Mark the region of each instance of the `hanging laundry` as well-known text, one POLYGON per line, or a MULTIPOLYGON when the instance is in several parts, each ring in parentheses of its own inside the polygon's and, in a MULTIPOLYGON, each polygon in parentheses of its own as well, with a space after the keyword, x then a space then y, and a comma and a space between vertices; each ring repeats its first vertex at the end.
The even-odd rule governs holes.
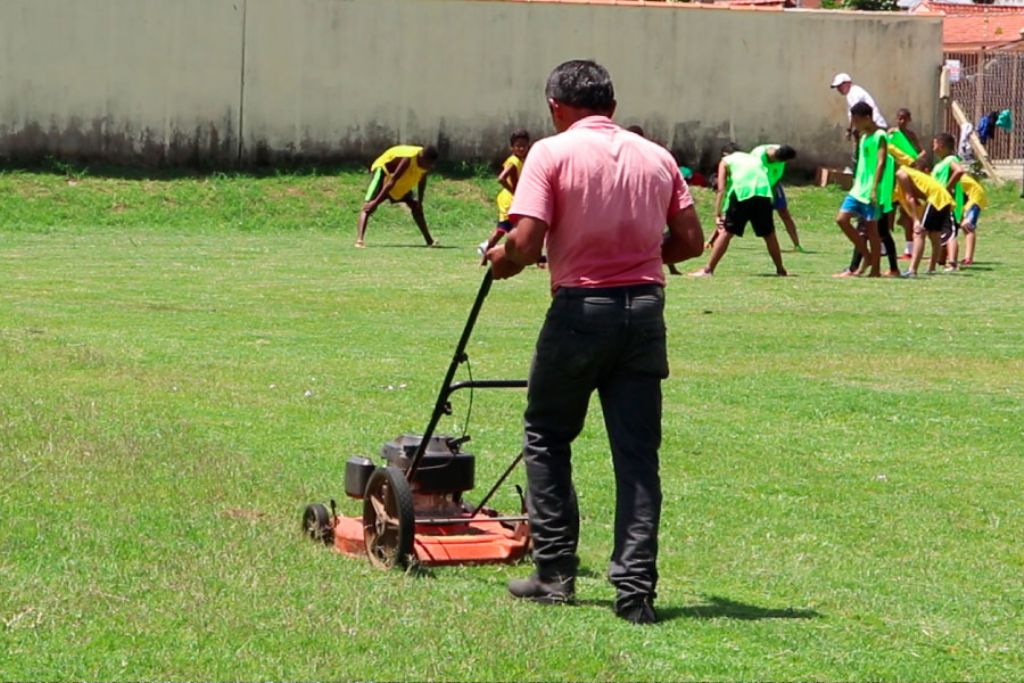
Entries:
POLYGON ((1005 109, 999 112, 997 119, 995 122, 995 126, 1009 132, 1012 128, 1012 117, 1010 109, 1005 109))

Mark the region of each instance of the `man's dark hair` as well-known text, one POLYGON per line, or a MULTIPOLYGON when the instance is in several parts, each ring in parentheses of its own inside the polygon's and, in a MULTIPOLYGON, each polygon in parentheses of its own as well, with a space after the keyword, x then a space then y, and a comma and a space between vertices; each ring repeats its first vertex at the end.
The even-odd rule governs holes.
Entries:
POLYGON ((897 112, 897 116, 901 116, 904 115, 908 117, 911 117, 911 111, 907 108, 900 108, 897 112))
POLYGON ((850 116, 863 117, 873 117, 873 108, 865 102, 858 102, 850 108, 850 116))
POLYGON ((796 150, 791 146, 785 144, 776 147, 774 156, 777 161, 788 161, 796 158, 797 154, 796 150))
POLYGON ((608 112, 615 106, 614 88, 608 70, 591 60, 570 60, 559 65, 552 71, 547 81, 545 92, 546 97, 558 103, 599 112, 608 112))
POLYGON ((730 141, 721 146, 721 156, 726 156, 740 150, 739 146, 735 141, 730 141))
POLYGON ((528 142, 530 141, 530 134, 526 129, 520 128, 513 131, 510 136, 510 145, 515 143, 518 140, 524 140, 528 142))
POLYGON ((642 137, 645 137, 645 130, 640 126, 635 124, 627 127, 626 130, 642 137))
POLYGON ((436 147, 431 145, 425 146, 422 152, 423 158, 432 161, 436 161, 439 155, 438 151, 436 147))
POLYGON ((935 140, 939 141, 944 149, 955 149, 956 141, 952 134, 946 132, 935 134, 935 140))

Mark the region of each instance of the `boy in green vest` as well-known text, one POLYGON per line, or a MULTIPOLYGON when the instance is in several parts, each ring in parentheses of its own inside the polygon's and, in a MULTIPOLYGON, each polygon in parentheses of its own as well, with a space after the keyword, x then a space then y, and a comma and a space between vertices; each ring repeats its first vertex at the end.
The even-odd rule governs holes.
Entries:
POLYGON ((725 253, 733 236, 743 237, 746 224, 751 223, 755 235, 764 239, 770 256, 776 268, 777 275, 784 276, 788 274, 783 265, 780 247, 775 232, 773 217, 773 203, 772 186, 766 169, 760 158, 743 152, 733 152, 723 157, 718 165, 716 211, 716 234, 710 259, 707 266, 690 274, 691 277, 705 277, 713 275, 715 268, 725 253))
POLYGON ((805 249, 801 246, 795 223, 788 209, 788 203, 781 182, 785 169, 785 162, 796 157, 796 151, 788 145, 766 144, 758 146, 751 150, 750 154, 761 159, 767 170, 773 191, 773 206, 783 223, 796 251, 806 253, 805 249))
MULTIPOLYGON (((910 110, 906 108, 900 108, 897 113, 896 120, 897 126, 889 129, 887 140, 889 147, 889 153, 896 157, 898 166, 909 165, 922 162, 925 156, 925 151, 916 134, 910 127, 912 116, 910 110)), ((900 207, 898 222, 904 229, 905 241, 905 249, 901 259, 910 260, 913 246, 912 218, 900 207)))
POLYGON ((894 182, 894 164, 887 152, 886 133, 874 123, 872 107, 865 102, 859 102, 850 107, 851 125, 859 132, 859 144, 857 165, 851 190, 844 200, 835 222, 857 249, 870 268, 869 277, 880 277, 880 263, 881 241, 877 222, 880 217, 880 199, 891 196, 894 182), (867 237, 862 236, 852 223, 854 216, 859 218, 867 237))
POLYGON ((359 218, 355 246, 361 248, 365 246, 365 234, 369 218, 385 200, 394 203, 400 202, 407 205, 428 247, 439 246, 430 234, 422 207, 428 174, 433 169, 438 157, 438 150, 432 146, 422 147, 410 145, 398 145, 388 149, 375 160, 370 168, 372 177, 359 218))
POLYGON ((957 234, 959 226, 963 216, 964 202, 964 192, 960 180, 964 173, 964 169, 960 163, 960 159, 954 152, 956 141, 950 133, 941 133, 934 136, 932 148, 934 155, 938 160, 933 167, 931 175, 944 186, 954 199, 952 233, 943 236, 942 244, 946 246, 945 271, 950 272, 957 270, 956 256, 958 251, 957 234))

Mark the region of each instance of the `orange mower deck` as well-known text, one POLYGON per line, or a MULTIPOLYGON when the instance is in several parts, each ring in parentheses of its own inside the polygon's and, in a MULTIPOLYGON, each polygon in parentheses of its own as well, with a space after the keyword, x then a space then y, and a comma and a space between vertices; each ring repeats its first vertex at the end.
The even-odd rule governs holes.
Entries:
MULTIPOLYGON (((526 523, 518 523, 511 529, 499 522, 482 517, 466 523, 441 526, 425 525, 416 525, 413 547, 418 563, 436 566, 460 564, 514 563, 529 553, 529 533, 526 523)), ((338 516, 333 528, 334 550, 350 556, 366 556, 362 518, 338 516)))

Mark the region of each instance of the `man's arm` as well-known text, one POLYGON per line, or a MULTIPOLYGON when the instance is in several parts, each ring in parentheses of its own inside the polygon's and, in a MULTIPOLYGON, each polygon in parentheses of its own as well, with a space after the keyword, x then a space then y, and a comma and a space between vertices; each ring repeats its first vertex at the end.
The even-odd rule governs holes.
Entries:
POLYGON ((704 238, 699 218, 694 206, 690 205, 674 214, 668 221, 669 231, 662 245, 662 261, 667 264, 674 264, 700 255, 703 251, 703 244, 704 238))
POLYGON ((506 279, 519 273, 528 265, 536 263, 542 254, 546 233, 549 227, 543 220, 528 216, 522 216, 515 220, 514 229, 508 233, 504 242, 488 251, 487 260, 491 262, 492 273, 495 279, 506 279))

